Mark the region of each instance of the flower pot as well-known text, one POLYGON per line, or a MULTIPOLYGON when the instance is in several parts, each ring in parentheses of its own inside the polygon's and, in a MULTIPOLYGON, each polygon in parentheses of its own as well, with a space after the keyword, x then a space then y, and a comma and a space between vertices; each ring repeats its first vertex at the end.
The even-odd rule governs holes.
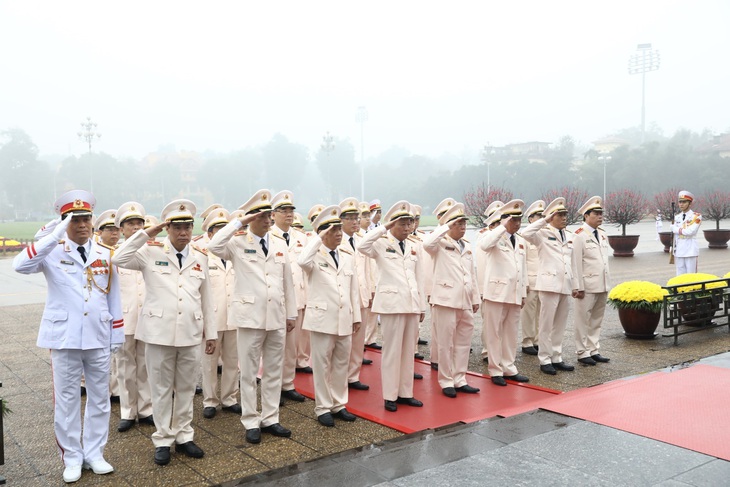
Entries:
POLYGON ((704 235, 709 244, 708 247, 711 249, 728 249, 728 240, 730 240, 730 230, 726 229, 711 229, 713 230, 707 229, 709 230, 703 230, 704 235))
POLYGON ((624 329, 626 338, 639 339, 654 339, 657 335, 656 330, 661 316, 661 312, 654 312, 629 308, 619 308, 618 313, 621 325, 624 329))
POLYGON ((677 306, 682 316, 683 321, 682 325, 693 326, 704 326, 710 324, 715 314, 720 308, 721 298, 714 296, 708 296, 700 297, 696 299, 677 302, 677 306))
POLYGON ((672 243, 673 237, 673 233, 671 232, 659 232, 659 235, 660 241, 664 246, 664 252, 668 253, 670 250, 672 243))
POLYGON ((638 245, 639 235, 608 235, 608 242, 614 251, 613 254, 614 257, 630 257, 634 256, 634 248, 638 245))

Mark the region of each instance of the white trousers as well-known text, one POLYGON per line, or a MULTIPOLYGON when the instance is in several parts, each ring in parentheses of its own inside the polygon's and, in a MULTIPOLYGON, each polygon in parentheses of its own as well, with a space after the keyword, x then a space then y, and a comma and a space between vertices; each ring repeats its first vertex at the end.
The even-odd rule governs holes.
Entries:
MULTIPOLYGON (((431 363, 439 363, 439 330, 438 321, 435 315, 434 310, 434 306, 431 306, 431 324, 430 328, 431 332, 430 347, 430 356, 429 358, 431 363)), ((472 327, 473 325, 473 318, 472 320, 472 327)))
POLYGON ((571 296, 566 294, 544 291, 539 291, 540 306, 539 321, 539 330, 538 337, 539 345, 538 358, 541 365, 562 362, 562 342, 566 328, 571 296))
POLYGON ((52 366, 54 397, 54 428, 56 439, 64 466, 80 466, 85 461, 90 462, 102 459, 108 437, 110 413, 109 386, 110 362, 110 350, 105 348, 86 350, 72 349, 50 350, 52 366), (78 390, 82 372, 86 379, 86 403, 83 422, 83 447, 82 442, 81 398, 78 390))
POLYGON ((126 335, 124 344, 115 356, 118 363, 118 375, 120 403, 120 419, 134 420, 139 417, 144 418, 153 414, 150 388, 145 360, 145 343, 135 339, 133 335, 126 335))
POLYGON ((328 412, 335 413, 344 408, 348 401, 348 364, 352 347, 352 335, 340 336, 310 331, 311 353, 315 394, 315 414, 319 416, 328 412))
POLYGON ((351 350, 348 368, 348 382, 351 383, 359 381, 360 372, 362 367, 362 363, 364 356, 364 349, 366 330, 366 325, 370 312, 370 308, 360 308, 361 312, 361 324, 359 330, 352 335, 351 346, 351 350))
POLYGON ((538 344, 538 321, 540 309, 540 304, 538 291, 533 290, 529 290, 525 299, 525 303, 521 310, 520 318, 522 333, 522 347, 527 348, 538 344))
POLYGON ((432 320, 436 320, 438 324, 439 335, 438 348, 439 363, 438 374, 438 381, 441 388, 452 387, 459 387, 467 385, 466 374, 468 368, 469 354, 474 327, 474 321, 473 314, 471 309, 466 310, 434 305, 431 309, 432 320))
POLYGON ((515 361, 520 313, 520 306, 516 304, 505 303, 483 300, 482 304, 483 314, 486 318, 483 326, 487 334, 488 362, 488 372, 491 377, 502 376, 512 376, 518 374, 515 361))
POLYGON ((239 378, 237 344, 237 330, 218 331, 218 337, 214 354, 204 354, 206 344, 204 340, 201 345, 202 363, 203 407, 216 407, 220 405, 227 407, 237 404, 239 391, 239 378), (219 360, 222 362, 220 397, 217 390, 217 369, 219 360))
POLYGON ((179 347, 167 346, 146 343, 145 355, 150 387, 156 432, 152 434, 152 440, 155 447, 171 447, 174 443, 182 444, 193 440, 194 432, 192 427, 193 411, 193 402, 200 358, 199 359, 200 346, 179 347))
POLYGON ((599 353, 600 346, 599 342, 601 327, 605 311, 608 292, 602 293, 585 293, 584 299, 575 299, 574 312, 575 343, 576 351, 578 358, 585 358, 599 353))
POLYGON ((270 331, 258 329, 238 328, 237 333, 238 354, 241 371, 240 385, 242 414, 241 421, 246 430, 268 426, 279 422, 279 402, 281 393, 282 375, 282 369, 286 336, 286 328, 270 331), (257 397, 256 378, 260 363, 262 363, 261 390, 261 414, 257 410, 257 397))
POLYGON ((407 398, 413 397, 413 376, 414 372, 413 345, 418 333, 418 314, 381 314, 380 317, 383 337, 381 375, 383 398, 394 402, 398 397, 407 398))
POLYGON ((675 257, 676 275, 679 275, 687 273, 696 273, 697 271, 698 256, 691 257, 675 257))
POLYGON ((379 315, 376 313, 370 312, 368 316, 367 323, 363 317, 363 325, 367 325, 365 333, 365 344, 369 344, 376 343, 378 339, 378 327, 379 315))
POLYGON ((285 341, 284 359, 282 369, 282 390, 286 391, 295 389, 294 382, 297 367, 305 367, 309 365, 309 332, 301 329, 305 309, 298 310, 294 329, 286 332, 285 341), (301 358, 304 365, 300 365, 300 342, 306 338, 303 332, 306 332, 307 348, 306 358, 301 358))

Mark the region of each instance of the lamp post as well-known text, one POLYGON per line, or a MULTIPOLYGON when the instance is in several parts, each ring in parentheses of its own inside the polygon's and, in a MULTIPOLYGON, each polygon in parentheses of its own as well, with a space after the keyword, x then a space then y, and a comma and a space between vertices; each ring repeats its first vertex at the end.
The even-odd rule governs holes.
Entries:
POLYGON ((628 70, 629 74, 641 74, 642 78, 642 97, 641 120, 641 128, 642 144, 645 140, 645 74, 651 71, 658 70, 660 65, 660 58, 659 51, 651 48, 651 43, 646 44, 641 44, 637 45, 637 51, 629 58, 628 70))
POLYGON ((330 200, 332 200, 332 189, 331 178, 330 155, 335 147, 334 141, 334 137, 327 131, 323 138, 322 145, 321 143, 320 149, 326 153, 327 161, 327 178, 330 194, 330 200))
MULTIPOLYGON (((98 123, 93 122, 88 116, 85 121, 80 124, 83 130, 78 132, 77 134, 79 138, 88 143, 88 153, 91 157, 92 147, 92 142, 96 139, 100 138, 101 134, 95 131, 98 123)), ((93 164, 90 157, 90 192, 93 193, 93 164)))
POLYGON ((491 181, 490 168, 492 159, 495 153, 494 149, 489 145, 485 145, 482 151, 481 156, 482 161, 486 163, 488 171, 487 172, 487 193, 491 192, 491 181))
POLYGON ((356 117, 356 122, 360 124, 361 134, 360 160, 361 166, 361 201, 365 201, 365 181, 364 158, 364 124, 368 119, 368 114, 367 110, 364 106, 360 106, 357 110, 356 117))
POLYGON ((609 155, 602 155, 597 158, 597 159, 603 163, 603 204, 605 208, 606 190, 606 167, 608 163, 613 158, 609 155))

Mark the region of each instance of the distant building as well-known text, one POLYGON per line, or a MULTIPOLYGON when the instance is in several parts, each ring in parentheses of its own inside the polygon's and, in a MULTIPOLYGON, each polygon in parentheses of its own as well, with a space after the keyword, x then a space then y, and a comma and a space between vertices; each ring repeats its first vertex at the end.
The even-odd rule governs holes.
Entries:
POLYGON ((549 152, 551 144, 547 142, 531 141, 521 143, 509 144, 502 147, 492 146, 485 146, 484 151, 485 157, 489 157, 492 160, 498 160, 505 161, 509 163, 526 159, 532 162, 546 162, 544 156, 549 152))
POLYGON ((607 137, 600 139, 593 142, 593 150, 601 154, 607 154, 612 152, 618 148, 624 146, 630 145, 629 141, 616 137, 607 137))
POLYGON ((713 140, 697 148, 697 152, 698 152, 710 155, 718 155, 722 158, 730 158, 730 133, 713 136, 713 140))

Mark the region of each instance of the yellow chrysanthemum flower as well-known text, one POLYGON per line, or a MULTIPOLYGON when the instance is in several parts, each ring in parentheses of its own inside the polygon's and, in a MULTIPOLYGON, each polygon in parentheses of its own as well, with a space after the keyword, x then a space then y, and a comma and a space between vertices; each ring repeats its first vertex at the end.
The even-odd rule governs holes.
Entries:
MULTIPOLYGON (((702 273, 686 273, 672 278, 667 282, 667 286, 675 286, 687 283, 692 285, 677 288, 677 292, 683 293, 702 289, 702 283, 705 282, 720 279, 718 276, 712 274, 702 273)), ((714 282, 712 283, 705 284, 705 289, 710 289, 723 287, 727 284, 724 282, 714 282)))

